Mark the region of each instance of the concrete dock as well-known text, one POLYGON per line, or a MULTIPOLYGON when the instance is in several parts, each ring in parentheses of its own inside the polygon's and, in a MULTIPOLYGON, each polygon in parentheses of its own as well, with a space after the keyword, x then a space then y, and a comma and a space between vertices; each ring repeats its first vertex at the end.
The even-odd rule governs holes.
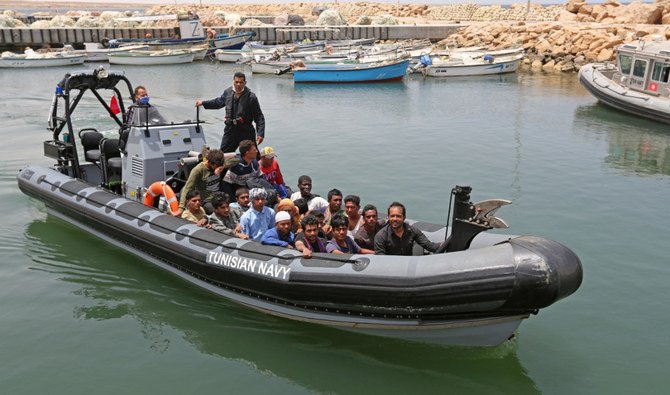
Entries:
MULTIPOLYGON (((440 25, 350 26, 332 26, 328 27, 314 26, 289 27, 285 26, 239 27, 236 32, 252 31, 256 34, 254 40, 263 41, 269 44, 286 43, 307 38, 311 40, 373 38, 380 40, 427 39, 436 41, 443 39, 466 24, 447 24, 440 25)), ((21 28, 2 28, 0 32, 0 49, 5 50, 17 49, 28 46, 38 48, 45 45, 54 46, 65 44, 79 45, 88 42, 101 42, 105 39, 130 38, 143 38, 148 32, 155 38, 173 38, 180 33, 178 28, 142 28, 134 29, 122 28, 118 29, 94 28, 53 28, 43 29, 21 28)), ((228 33, 229 27, 217 27, 218 33, 228 33)))

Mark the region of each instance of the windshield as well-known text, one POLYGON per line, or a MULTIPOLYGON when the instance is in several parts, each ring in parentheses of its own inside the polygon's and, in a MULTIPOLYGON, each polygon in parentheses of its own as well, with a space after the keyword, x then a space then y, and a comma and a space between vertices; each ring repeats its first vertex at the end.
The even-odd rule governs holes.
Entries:
POLYGON ((146 125, 148 120, 148 125, 152 126, 155 125, 163 125, 168 123, 165 119, 160 113, 157 107, 151 105, 147 106, 139 105, 134 105, 130 107, 128 114, 128 119, 127 123, 132 126, 139 126, 146 125))

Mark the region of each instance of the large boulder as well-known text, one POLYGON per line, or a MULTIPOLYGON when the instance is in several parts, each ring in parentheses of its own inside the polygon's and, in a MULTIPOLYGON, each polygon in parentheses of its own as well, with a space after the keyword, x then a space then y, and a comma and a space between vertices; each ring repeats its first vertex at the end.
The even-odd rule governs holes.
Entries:
POLYGON ((312 8, 311 15, 316 16, 320 16, 322 12, 328 9, 326 6, 322 6, 320 5, 312 8))
POLYGON ((74 19, 71 18, 63 15, 58 15, 53 18, 50 22, 51 27, 72 27, 76 24, 75 23, 74 19))
POLYGON ((229 13, 225 15, 225 24, 228 26, 237 26, 241 25, 241 14, 229 13))
POLYGON ((97 18, 92 18, 88 16, 82 16, 75 22, 74 27, 81 28, 94 28, 101 27, 102 25, 102 21, 97 18))
POLYGON ((398 20, 393 16, 389 14, 383 14, 385 15, 380 15, 374 16, 371 20, 371 25, 398 25, 398 20))
POLYGON ((569 12, 575 14, 577 13, 582 6, 586 4, 586 2, 582 0, 568 0, 568 1, 565 5, 565 9, 569 12))
POLYGON ((663 6, 659 4, 645 4, 637 2, 628 5, 611 9, 609 13, 614 18, 616 23, 629 24, 660 24, 662 20, 663 6))
POLYGON ((320 26, 341 26, 347 24, 346 20, 338 10, 332 9, 327 9, 322 12, 317 20, 316 24, 320 26))
POLYGON ((364 16, 360 16, 354 23, 356 25, 371 25, 372 21, 370 17, 368 16, 362 15, 364 16))
POLYGON ((304 20, 300 15, 296 14, 289 14, 288 17, 288 21, 287 25, 290 26, 302 26, 306 25, 304 20))
POLYGON ((4 14, 0 14, 0 28, 7 28, 24 27, 25 25, 24 23, 17 19, 16 19, 9 15, 4 14))

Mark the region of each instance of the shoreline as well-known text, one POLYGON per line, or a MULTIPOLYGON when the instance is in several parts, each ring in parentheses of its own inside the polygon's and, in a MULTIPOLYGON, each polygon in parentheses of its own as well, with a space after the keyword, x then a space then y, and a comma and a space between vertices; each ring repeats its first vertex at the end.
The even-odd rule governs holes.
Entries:
MULTIPOLYGON (((148 5, 144 12, 148 14, 184 14, 193 11, 197 13, 205 27, 245 27, 274 26, 260 21, 253 16, 275 17, 288 14, 296 14, 304 19, 304 25, 332 26, 399 25, 408 26, 463 23, 463 27, 439 41, 436 45, 454 47, 484 46, 492 51, 512 47, 522 47, 525 51, 524 66, 547 72, 574 72, 587 63, 613 61, 615 56, 615 47, 621 44, 641 40, 670 39, 670 3, 633 3, 622 5, 616 0, 606 0, 601 4, 590 5, 581 0, 567 0, 566 4, 545 6, 533 5, 528 8, 524 5, 513 5, 509 8, 471 4, 455 4, 439 6, 377 3, 373 2, 339 3, 270 3, 203 5, 148 5), (318 7, 334 9, 327 15, 314 12, 318 7), (322 20, 324 16, 330 17, 334 14, 334 18, 322 20)), ((68 15, 77 15, 76 10, 88 6, 100 10, 102 6, 110 10, 128 10, 128 4, 58 2, 45 4, 32 1, 0 0, 0 8, 9 4, 25 6, 39 4, 50 9, 73 8, 68 15)), ((42 21, 48 25, 30 25, 34 28, 65 27, 61 25, 50 26, 48 21, 42 21)), ((132 4, 136 10, 147 4, 132 4)), ((67 27, 88 27, 83 25, 70 25, 67 27)))

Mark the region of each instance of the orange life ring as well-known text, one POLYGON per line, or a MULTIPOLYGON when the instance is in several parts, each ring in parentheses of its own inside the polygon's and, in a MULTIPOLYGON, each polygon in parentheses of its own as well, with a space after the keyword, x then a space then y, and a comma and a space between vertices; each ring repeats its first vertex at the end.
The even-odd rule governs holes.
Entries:
POLYGON ((153 207, 154 203, 156 197, 161 195, 165 196, 166 201, 168 202, 169 206, 170 213, 174 215, 178 211, 179 207, 179 203, 174 192, 170 186, 163 181, 157 181, 152 184, 146 191, 145 196, 144 194, 143 204, 153 207))

